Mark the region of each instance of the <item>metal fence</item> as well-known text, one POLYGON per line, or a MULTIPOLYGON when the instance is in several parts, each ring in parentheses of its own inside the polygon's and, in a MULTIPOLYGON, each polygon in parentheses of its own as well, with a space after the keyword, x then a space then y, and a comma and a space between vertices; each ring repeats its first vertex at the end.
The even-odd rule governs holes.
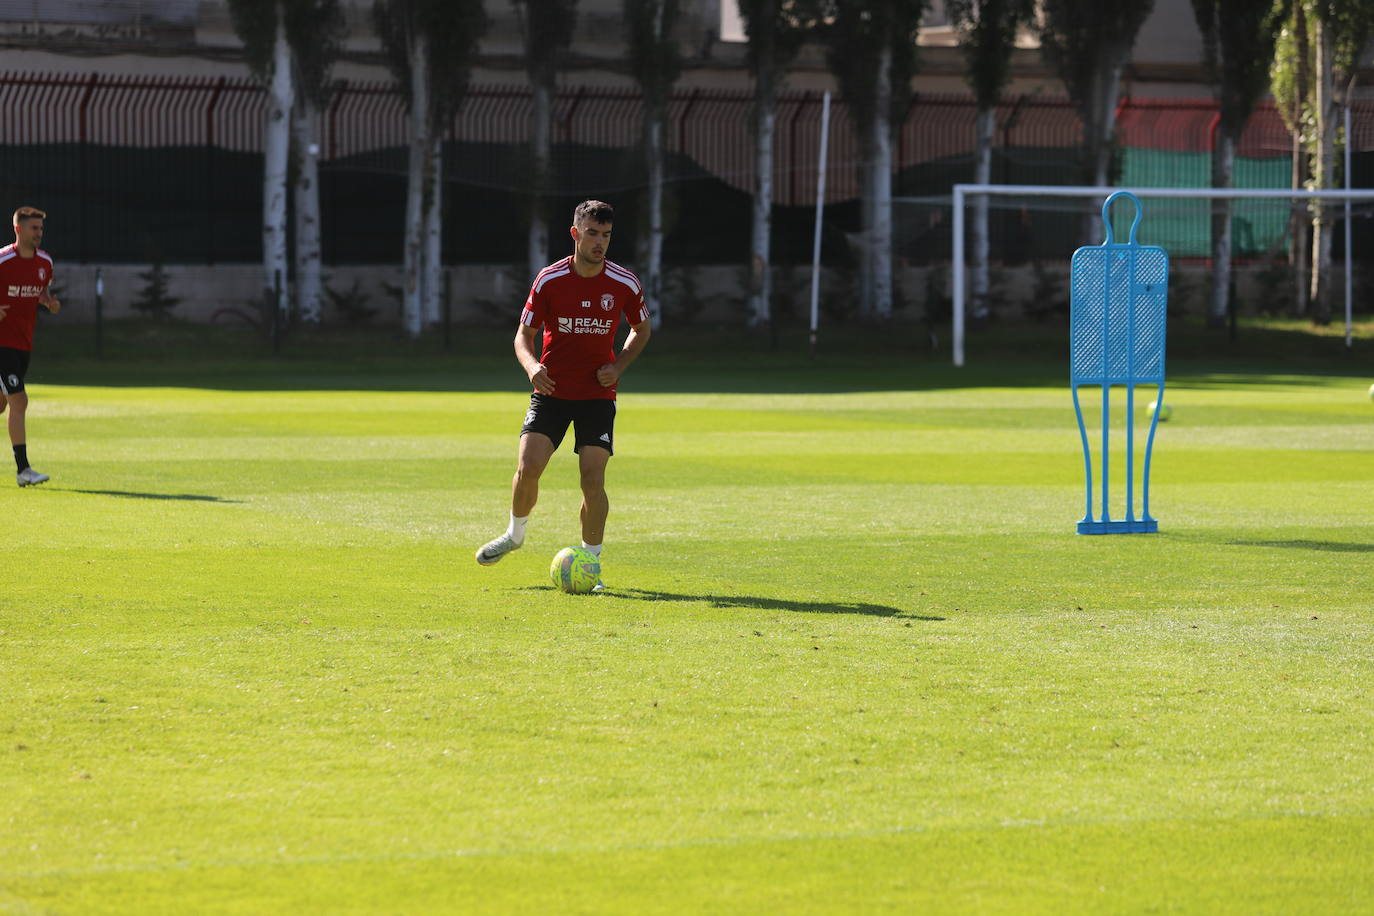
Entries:
MULTIPOLYGON (((42 206, 63 222, 67 260, 206 263, 257 259, 264 91, 250 79, 0 73, 0 199, 42 206)), ((393 84, 339 81, 322 118, 321 155, 326 260, 336 263, 398 260, 404 196, 406 105, 393 84)), ((462 221, 450 219, 445 257, 452 262, 520 261, 524 240, 520 201, 526 191, 531 96, 525 87, 476 85, 448 127, 445 157, 446 214, 473 207, 494 212, 502 231, 479 238, 463 236, 462 221)), ((682 89, 670 101, 666 141, 672 212, 684 241, 669 245, 670 259, 739 261, 739 239, 726 233, 717 251, 694 246, 689 227, 709 213, 719 222, 747 224, 748 198, 754 183, 753 95, 746 91, 682 89)), ((637 154, 642 101, 633 89, 568 86, 556 97, 552 194, 560 223, 567 219, 558 205, 600 195, 633 210, 643 180, 637 154)), ((1072 105, 1064 98, 1027 95, 1006 98, 997 113, 995 181, 1010 183, 1079 184, 1081 127, 1072 105)), ((943 197, 953 182, 972 180, 975 106, 968 94, 916 94, 895 142, 897 193, 943 197)), ((1192 154, 1201 164, 1213 144, 1218 112, 1212 100, 1127 99, 1119 107, 1119 136, 1133 183, 1147 185, 1208 184, 1206 170, 1181 173, 1177 158, 1131 156, 1137 152, 1192 154)), ((780 240, 802 236, 814 201, 821 105, 819 92, 789 92, 780 97, 774 179, 780 240)), ((826 195, 837 229, 853 228, 859 184, 858 146, 843 102, 833 107, 826 195)), ((1243 159, 1275 162, 1289 158, 1292 141, 1272 105, 1264 104, 1254 114, 1237 151, 1243 159)), ((1353 137, 1357 151, 1374 148, 1374 102, 1359 102, 1355 109, 1353 137)))

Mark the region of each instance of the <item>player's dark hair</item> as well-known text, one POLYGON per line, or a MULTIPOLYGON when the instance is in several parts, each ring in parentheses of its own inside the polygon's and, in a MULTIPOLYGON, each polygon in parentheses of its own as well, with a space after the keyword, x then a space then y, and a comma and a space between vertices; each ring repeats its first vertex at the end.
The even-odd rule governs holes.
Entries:
POLYGON ((13 225, 17 227, 22 219, 31 218, 37 218, 46 219, 47 214, 45 212, 33 207, 27 206, 21 206, 14 212, 13 219, 13 225))
POLYGON ((611 205, 598 200, 586 200, 578 205, 575 209, 573 219, 575 225, 586 222, 592 222, 608 224, 613 224, 614 218, 614 211, 611 205))

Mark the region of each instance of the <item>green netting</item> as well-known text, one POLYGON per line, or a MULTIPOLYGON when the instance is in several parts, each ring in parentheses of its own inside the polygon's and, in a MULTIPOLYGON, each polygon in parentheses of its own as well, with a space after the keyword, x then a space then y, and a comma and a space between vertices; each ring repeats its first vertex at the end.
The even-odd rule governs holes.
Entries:
MULTIPOLYGON (((1174 257, 1210 257, 1210 200, 1146 200, 1147 218, 1141 224, 1139 242, 1163 246, 1174 257)), ((1160 187, 1209 187, 1211 154, 1207 152, 1183 152, 1126 147, 1122 154, 1122 169, 1119 186, 1135 188, 1160 187)), ((1233 253, 1240 257, 1261 256, 1282 246, 1287 234, 1291 204, 1288 200, 1244 201, 1233 201, 1233 253)), ((1233 187, 1285 189, 1289 187, 1291 165, 1289 159, 1236 157, 1233 174, 1233 187)), ((1129 231, 1129 214, 1114 214, 1114 232, 1129 231)))

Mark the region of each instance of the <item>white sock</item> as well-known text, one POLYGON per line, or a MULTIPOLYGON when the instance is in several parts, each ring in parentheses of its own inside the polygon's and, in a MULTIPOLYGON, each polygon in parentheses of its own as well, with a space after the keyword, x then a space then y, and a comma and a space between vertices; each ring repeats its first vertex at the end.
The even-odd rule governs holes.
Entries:
POLYGON ((510 522, 506 533, 518 544, 522 544, 525 537, 525 531, 529 516, 521 517, 517 517, 512 513, 510 517, 510 522))
POLYGON ((581 544, 582 548, 588 550, 600 559, 600 557, 603 545, 601 544, 593 545, 589 544, 584 540, 581 544))

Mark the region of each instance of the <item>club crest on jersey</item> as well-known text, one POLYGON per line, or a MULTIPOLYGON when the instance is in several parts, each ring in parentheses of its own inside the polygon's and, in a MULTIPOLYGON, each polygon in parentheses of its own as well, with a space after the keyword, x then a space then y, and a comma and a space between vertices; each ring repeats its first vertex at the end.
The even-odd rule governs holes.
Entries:
POLYGON ((46 268, 39 267, 37 272, 40 280, 46 279, 46 268))
POLYGON ((613 310, 615 303, 613 294, 605 293, 601 297, 601 306, 604 311, 609 311, 613 310))

